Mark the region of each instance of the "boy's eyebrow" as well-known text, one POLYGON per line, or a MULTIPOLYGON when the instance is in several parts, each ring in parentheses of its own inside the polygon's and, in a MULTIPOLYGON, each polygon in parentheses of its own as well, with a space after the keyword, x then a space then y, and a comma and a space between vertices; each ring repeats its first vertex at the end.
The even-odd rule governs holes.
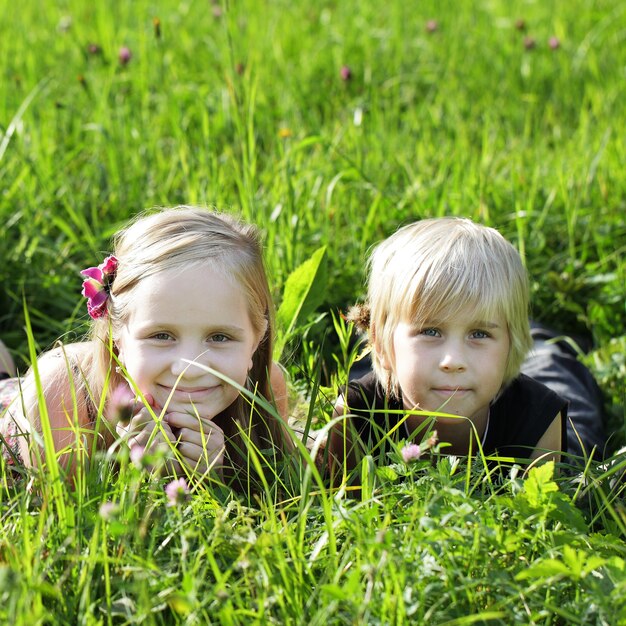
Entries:
POLYGON ((500 328, 500 325, 495 322, 483 320, 478 320, 471 325, 474 325, 492 329, 500 328))
MULTIPOLYGON (((470 323, 469 326, 473 326, 486 328, 491 329, 497 329, 501 327, 501 325, 497 323, 492 321, 482 320, 475 320, 470 323)), ((445 322, 439 319, 428 319, 423 322, 420 326, 438 326, 445 322)))

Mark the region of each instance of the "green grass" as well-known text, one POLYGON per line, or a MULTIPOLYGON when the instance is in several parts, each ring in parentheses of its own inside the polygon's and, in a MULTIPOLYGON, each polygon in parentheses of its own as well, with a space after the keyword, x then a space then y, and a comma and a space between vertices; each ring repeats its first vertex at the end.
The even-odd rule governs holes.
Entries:
MULTIPOLYGON (((363 295, 363 261, 369 248, 403 223, 425 216, 462 214, 496 227, 519 247, 533 280, 533 316, 568 332, 591 335, 595 348, 586 358, 604 389, 613 449, 625 442, 626 333, 625 292, 626 207, 624 73, 626 65, 626 7, 618 1, 475 2, 233 1, 217 4, 186 1, 94 3, 78 0, 45 3, 0 1, 0 217, 4 226, 0 260, 0 337, 11 348, 23 372, 30 361, 24 306, 31 316, 33 348, 82 336, 88 325, 77 272, 102 260, 112 234, 127 218, 146 208, 192 202, 238 213, 262 227, 277 304, 281 303, 287 277, 323 245, 326 249, 325 290, 316 293, 317 308, 288 335, 282 358, 300 398, 295 411, 323 424, 329 413, 323 393, 333 394, 350 359, 338 312, 363 295), (128 46, 133 56, 125 67, 117 60, 120 46, 128 46), (350 81, 340 79, 343 65, 351 67, 350 81), (547 41, 553 35, 561 44, 553 51, 547 41), (434 33, 425 28, 430 19, 438 20, 434 33)), ((118 473, 105 455, 85 469, 80 489, 72 491, 35 474, 31 489, 0 487, 0 620, 18 624, 253 623, 626 624, 625 513, 618 456, 610 470, 590 465, 579 482, 568 476, 491 484, 478 463, 407 468, 392 457, 389 470, 371 472, 369 488, 356 501, 324 490, 302 469, 291 468, 290 488, 249 501, 201 485, 184 507, 166 507, 162 482, 123 461, 118 473), (98 511, 104 502, 116 502, 116 512, 106 520, 98 511)))

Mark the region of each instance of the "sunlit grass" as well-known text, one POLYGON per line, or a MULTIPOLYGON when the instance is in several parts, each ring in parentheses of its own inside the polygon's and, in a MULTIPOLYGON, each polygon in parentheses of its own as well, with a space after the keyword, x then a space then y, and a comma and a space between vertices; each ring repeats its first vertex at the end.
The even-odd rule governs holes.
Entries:
POLYGON ((308 284, 317 308, 295 322, 288 314, 279 346, 291 380, 293 412, 299 419, 298 452, 284 468, 264 472, 261 491, 236 496, 215 480, 192 486, 190 498, 178 507, 167 506, 164 478, 132 463, 122 445, 79 464, 77 486, 70 488, 53 460, 14 483, 5 464, 0 467, 0 622, 38 624, 212 623, 419 624, 618 624, 626 621, 625 520, 622 455, 556 476, 539 467, 532 480, 506 474, 499 485, 479 459, 405 465, 393 446, 383 469, 365 462, 355 471, 367 480, 358 497, 348 489, 331 490, 301 440, 330 421, 331 404, 357 353, 339 313, 363 294, 363 261, 369 248, 401 224, 423 216, 466 215, 500 229, 521 251, 533 282, 533 316, 567 332, 590 335, 596 346, 586 358, 606 395, 612 451, 624 443, 626 183, 624 80, 626 11, 622 2, 390 2, 208 2, 18 3, 0 0, 0 211, 5 236, 0 251, 0 338, 10 346, 23 373, 35 354, 59 338, 80 339, 87 328, 78 272, 104 258, 111 236, 128 217, 153 206, 198 203, 241 214, 263 228, 270 279, 279 305, 290 273, 325 246, 323 284, 308 284), (123 46, 132 54, 125 64, 118 57, 123 46))

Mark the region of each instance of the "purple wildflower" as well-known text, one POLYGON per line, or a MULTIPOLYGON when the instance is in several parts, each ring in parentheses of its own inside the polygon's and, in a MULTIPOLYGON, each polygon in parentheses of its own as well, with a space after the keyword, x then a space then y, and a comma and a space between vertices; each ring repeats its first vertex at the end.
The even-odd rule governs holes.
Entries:
POLYGON ((122 46, 119 51, 118 56, 119 61, 121 65, 127 65, 132 57, 132 53, 130 49, 126 46, 122 46))
POLYGON ((110 398, 110 419, 115 423, 121 422, 123 424, 127 424, 132 418, 136 401, 135 396, 127 384, 121 384, 112 391, 110 398))
POLYGON ((340 76, 342 80, 346 82, 352 79, 352 72, 350 67, 347 65, 343 65, 340 70, 340 76))
POLYGON ((145 449, 142 445, 136 444, 131 445, 129 454, 131 462, 140 470, 144 465, 145 449))
POLYGON ((165 491, 168 502, 167 501, 167 506, 171 507, 183 504, 187 499, 190 492, 189 488, 185 479, 181 477, 172 481, 165 487, 165 491))
POLYGON ((427 21, 426 26, 426 31, 429 33, 433 33, 437 31, 439 27, 438 21, 433 19, 431 19, 427 21))
POLYGON ((536 47, 536 41, 533 37, 527 36, 524 39, 524 46, 526 50, 530 50, 536 47))
POLYGON ((116 517, 119 511, 119 506, 114 503, 109 501, 102 504, 99 509, 99 514, 102 519, 106 521, 110 521, 116 517))
POLYGON ((560 40, 555 36, 553 36, 549 38, 548 44, 551 49, 554 50, 558 49, 560 46, 560 40))
POLYGON ((401 453, 403 459, 405 463, 409 463, 413 461, 419 460, 421 456, 421 450, 419 445, 413 444, 407 444, 402 448, 401 453))

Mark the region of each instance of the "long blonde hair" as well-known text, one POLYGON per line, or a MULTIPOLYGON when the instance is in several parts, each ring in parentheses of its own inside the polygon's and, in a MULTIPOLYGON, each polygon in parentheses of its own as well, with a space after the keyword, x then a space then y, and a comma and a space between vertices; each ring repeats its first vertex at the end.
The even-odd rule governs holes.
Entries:
POLYGON ((523 360, 532 344, 528 319, 529 291, 527 274, 518 252, 498 231, 463 218, 446 217, 422 220, 403 227, 375 248, 369 260, 367 305, 369 309, 370 339, 378 349, 372 351, 373 367, 380 382, 388 392, 398 395, 398 384, 394 373, 382 365, 382 357, 393 358, 393 332, 399 322, 409 319, 418 325, 434 318, 444 321, 453 317, 461 311, 474 312, 480 319, 487 319, 494 314, 501 314, 507 322, 510 346, 504 377, 504 385, 518 374, 523 360))
MULTIPOLYGON (((248 304, 248 311, 253 328, 261 340, 252 358, 252 365, 246 386, 249 391, 271 401, 270 373, 272 365, 273 331, 273 306, 264 265, 259 235, 256 228, 227 215, 196 207, 179 206, 139 217, 114 236, 113 254, 118 260, 117 272, 111 284, 106 316, 94 320, 91 334, 94 350, 91 366, 83 369, 93 398, 101 398, 108 375, 110 390, 124 382, 117 370, 115 340, 126 322, 134 288, 146 277, 170 269, 210 263, 229 276, 242 288, 248 304)), ((275 417, 257 405, 252 409, 249 401, 240 394, 235 403, 215 419, 227 437, 227 453, 235 464, 243 462, 245 446, 240 430, 244 431, 254 445, 262 449, 282 445, 284 433, 275 417)))

